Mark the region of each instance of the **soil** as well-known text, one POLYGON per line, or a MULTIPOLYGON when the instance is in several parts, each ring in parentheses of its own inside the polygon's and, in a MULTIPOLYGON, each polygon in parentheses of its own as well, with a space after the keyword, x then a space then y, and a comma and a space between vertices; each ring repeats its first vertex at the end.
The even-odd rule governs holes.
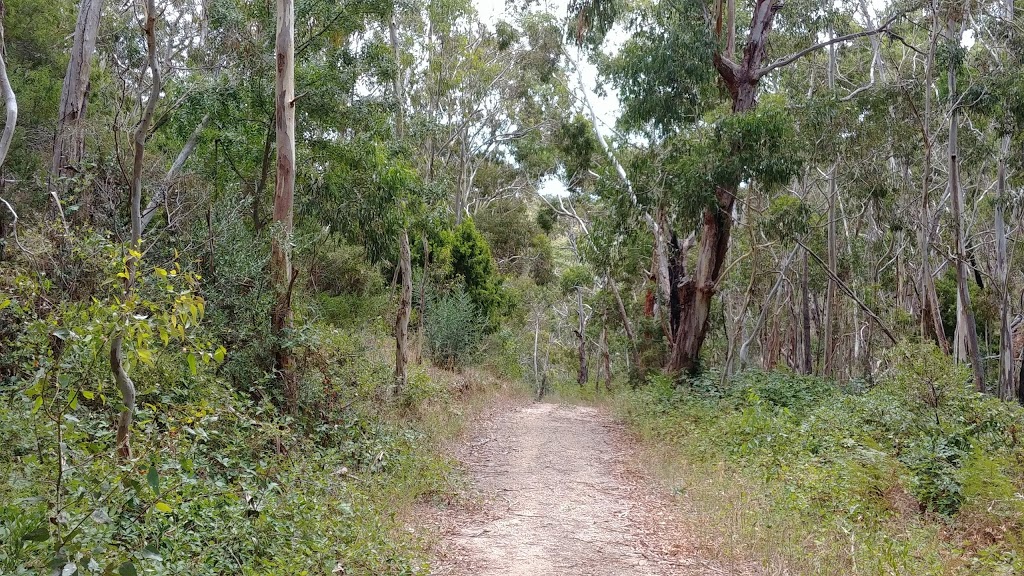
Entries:
POLYGON ((677 516, 680 510, 669 493, 646 473, 634 455, 634 443, 607 412, 593 407, 537 403, 524 406, 504 406, 481 417, 456 453, 471 479, 475 497, 468 499, 469 504, 440 513, 442 538, 437 546, 431 574, 459 576, 651 576, 737 574, 712 560, 703 558, 677 516))

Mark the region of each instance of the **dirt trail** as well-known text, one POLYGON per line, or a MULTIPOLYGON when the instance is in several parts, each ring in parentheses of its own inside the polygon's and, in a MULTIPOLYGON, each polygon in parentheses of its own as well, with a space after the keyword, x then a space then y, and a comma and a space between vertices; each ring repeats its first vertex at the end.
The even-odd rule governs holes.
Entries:
POLYGON ((645 477, 627 451, 630 444, 618 425, 604 412, 596 408, 538 403, 508 410, 480 421, 458 455, 470 474, 483 503, 473 509, 450 512, 445 519, 447 526, 432 573, 436 575, 507 576, 649 576, 730 574, 728 570, 695 556, 682 528, 674 519, 675 507, 659 487, 645 477))

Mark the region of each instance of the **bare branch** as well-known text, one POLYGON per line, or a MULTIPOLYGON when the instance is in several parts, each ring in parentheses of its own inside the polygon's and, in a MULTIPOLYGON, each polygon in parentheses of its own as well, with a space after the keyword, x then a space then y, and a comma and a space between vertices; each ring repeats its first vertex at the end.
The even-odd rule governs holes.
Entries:
MULTIPOLYGON (((878 34, 888 31, 888 27, 892 25, 904 13, 898 12, 890 17, 876 28, 841 36, 816 44, 780 59, 776 60, 768 65, 759 69, 753 73, 753 80, 757 80, 769 73, 779 68, 786 66, 811 53, 826 47, 839 43, 859 38, 872 36, 878 34)), ((721 66, 719 70, 721 73, 721 66)))

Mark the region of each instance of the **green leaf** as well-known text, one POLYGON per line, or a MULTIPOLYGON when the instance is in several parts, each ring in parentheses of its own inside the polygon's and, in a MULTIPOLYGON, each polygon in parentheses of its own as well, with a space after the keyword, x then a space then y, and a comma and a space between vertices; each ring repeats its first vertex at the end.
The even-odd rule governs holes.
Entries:
POLYGON ((223 363, 224 359, 225 359, 226 351, 225 347, 221 346, 214 352, 214 359, 219 363, 223 363))
POLYGON ((198 374, 198 363, 196 357, 192 352, 187 355, 187 362, 191 372, 194 376, 198 374))
POLYGON ((80 392, 81 395, 88 400, 92 400, 94 397, 94 393, 90 391, 82 389, 80 392))
POLYGON ((138 573, 133 563, 129 561, 124 563, 118 568, 118 572, 119 576, 138 576, 138 573))
POLYGON ((23 536, 23 541, 44 542, 50 539, 50 533, 47 526, 40 526, 29 532, 23 536))
POLYGON ((155 505, 156 510, 161 512, 168 513, 172 512, 172 508, 167 504, 159 500, 155 505))
POLYGON ((157 552, 157 548, 156 544, 151 543, 146 545, 140 552, 141 556, 146 559, 157 562, 162 562, 163 560, 162 556, 157 552))
POLYGON ((160 493, 159 488, 159 473, 155 466, 150 466, 147 472, 147 481, 155 494, 159 496, 160 493))

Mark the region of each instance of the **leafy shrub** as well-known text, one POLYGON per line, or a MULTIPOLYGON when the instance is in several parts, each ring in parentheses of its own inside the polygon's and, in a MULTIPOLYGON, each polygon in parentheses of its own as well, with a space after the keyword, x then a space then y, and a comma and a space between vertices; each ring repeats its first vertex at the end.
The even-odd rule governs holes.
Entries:
POLYGON ((471 218, 467 218, 453 230, 443 230, 433 249, 433 256, 436 262, 448 277, 453 285, 462 285, 466 293, 491 328, 496 327, 501 314, 505 311, 506 297, 502 286, 503 282, 495 266, 488 243, 476 228, 471 218))
POLYGON ((361 327, 374 321, 387 313, 391 302, 389 295, 383 292, 372 294, 342 294, 335 296, 327 294, 319 294, 316 298, 317 307, 324 320, 336 327, 349 329, 361 327))
POLYGON ((464 290, 456 290, 438 300, 431 308, 425 323, 426 336, 432 359, 436 364, 449 368, 461 367, 476 355, 485 330, 485 323, 469 295, 464 290))
POLYGON ((335 297, 343 295, 363 295, 382 292, 384 281, 379 269, 368 263, 364 248, 342 244, 331 248, 323 254, 316 254, 310 269, 310 284, 314 289, 335 297))
POLYGON ((931 344, 898 345, 887 355, 889 368, 874 388, 855 392, 818 378, 779 373, 745 372, 719 383, 721 376, 710 372, 679 383, 661 375, 652 378, 646 386, 626 394, 625 414, 646 436, 683 453, 688 461, 726 467, 741 485, 753 482, 767 499, 758 515, 769 518, 753 530, 773 534, 772 522, 784 521, 796 532, 792 558, 807 557, 806 542, 835 542, 836 563, 848 565, 851 558, 867 573, 937 573, 945 555, 961 555, 966 546, 971 567, 941 573, 968 574, 1014 573, 1024 552, 1024 541, 1018 536, 1024 517, 1024 448, 1018 439, 1024 408, 973 391, 966 367, 956 365, 931 344), (857 545, 851 544, 851 533, 857 533, 857 545), (914 551, 931 550, 926 556, 914 551))

